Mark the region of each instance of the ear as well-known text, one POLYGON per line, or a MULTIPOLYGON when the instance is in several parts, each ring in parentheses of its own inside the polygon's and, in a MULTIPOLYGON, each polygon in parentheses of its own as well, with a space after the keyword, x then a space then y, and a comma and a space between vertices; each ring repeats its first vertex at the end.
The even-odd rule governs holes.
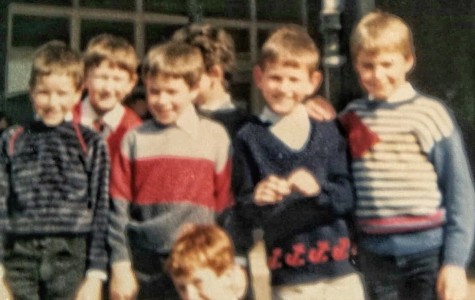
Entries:
POLYGON ((192 99, 193 103, 195 103, 200 91, 200 86, 201 80, 200 80, 192 86, 190 86, 190 95, 192 99))
POLYGON ((308 95, 312 95, 320 86, 322 82, 323 77, 321 72, 317 71, 312 71, 310 74, 310 83, 309 88, 308 95))
POLYGON ((406 74, 409 74, 414 68, 416 59, 414 55, 408 55, 410 56, 406 57, 406 74))
POLYGON ((224 77, 224 73, 222 67, 218 64, 214 64, 207 72, 210 77, 218 79, 220 82, 224 77))
POLYGON ((254 81, 256 85, 259 89, 261 89, 261 85, 263 76, 263 72, 262 68, 258 65, 255 65, 253 69, 253 75, 254 81))
POLYGON ((81 98, 83 94, 84 89, 84 85, 81 85, 77 90, 75 99, 76 99, 73 104, 73 106, 80 102, 81 100, 81 98))
POLYGON ((127 86, 127 95, 129 95, 132 91, 134 87, 135 87, 138 80, 138 75, 135 73, 134 73, 130 75, 130 79, 127 86))

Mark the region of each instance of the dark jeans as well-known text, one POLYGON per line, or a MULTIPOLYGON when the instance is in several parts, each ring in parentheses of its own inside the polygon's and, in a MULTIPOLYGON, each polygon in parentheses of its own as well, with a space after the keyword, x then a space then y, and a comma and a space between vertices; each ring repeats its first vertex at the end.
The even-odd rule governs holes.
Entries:
POLYGON ((15 300, 20 300, 24 299, 33 300, 72 299, 77 289, 84 278, 86 262, 86 237, 46 237, 42 238, 24 237, 18 238, 8 237, 5 250, 4 266, 6 270, 6 279, 13 294, 15 300))
POLYGON ((436 282, 440 264, 440 250, 434 250, 410 255, 398 256, 380 256, 360 249, 360 257, 361 269, 364 275, 370 299, 375 300, 427 300, 436 299, 436 282))
POLYGON ((139 293, 137 298, 140 300, 150 300, 154 299, 171 300, 180 300, 179 296, 175 289, 173 282, 169 276, 164 271, 164 264, 168 256, 142 249, 132 248, 133 266, 139 285, 139 293))

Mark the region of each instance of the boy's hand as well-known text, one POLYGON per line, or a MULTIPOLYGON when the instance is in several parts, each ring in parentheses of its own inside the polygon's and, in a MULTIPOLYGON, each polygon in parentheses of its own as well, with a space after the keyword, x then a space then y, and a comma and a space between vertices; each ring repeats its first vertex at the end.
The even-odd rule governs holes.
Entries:
POLYGON ((135 300, 138 293, 139 286, 134 273, 131 267, 130 263, 123 262, 125 263, 117 263, 112 266, 110 286, 110 300, 135 300))
POLYGON ((5 278, 1 279, 0 280, 0 299, 11 300, 13 300, 13 297, 11 293, 5 278))
POLYGON ((102 299, 102 282, 100 279, 94 278, 90 278, 86 277, 83 281, 76 295, 75 300, 98 300, 102 299))
POLYGON ((330 121, 336 118, 336 112, 331 103, 324 98, 320 96, 315 97, 307 100, 305 103, 306 108, 310 118, 319 121, 330 121))
POLYGON ((300 193, 305 196, 315 196, 319 194, 321 190, 320 186, 314 176, 310 172, 303 168, 299 168, 292 172, 289 176, 287 180, 292 190, 300 193))
POLYGON ((436 287, 437 291, 438 299, 443 300, 461 300, 465 299, 466 295, 467 287, 467 279, 465 269, 461 267, 453 265, 443 265, 439 272, 438 276, 437 285, 436 287))
POLYGON ((290 194, 291 190, 287 180, 274 175, 271 175, 266 178, 260 181, 257 185, 254 191, 254 201, 256 204, 261 206, 274 204, 281 201, 284 197, 290 194))
POLYGON ((248 280, 246 272, 241 266, 237 265, 236 265, 232 268, 234 268, 233 272, 235 272, 235 274, 232 281, 232 285, 231 287, 233 290, 234 295, 236 295, 237 299, 242 299, 246 296, 247 288, 247 284, 248 280))

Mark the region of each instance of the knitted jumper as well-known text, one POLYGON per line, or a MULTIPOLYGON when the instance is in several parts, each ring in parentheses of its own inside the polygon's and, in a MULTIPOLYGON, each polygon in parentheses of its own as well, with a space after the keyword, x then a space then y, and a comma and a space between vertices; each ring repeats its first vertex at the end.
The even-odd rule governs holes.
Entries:
MULTIPOLYGON (((111 158, 118 154, 122 139, 126 132, 131 129, 136 127, 142 123, 142 120, 138 117, 136 113, 129 108, 124 106, 124 112, 120 120, 118 127, 110 133, 107 137, 107 143, 109 152, 111 158)), ((79 103, 73 108, 73 121, 81 125, 81 117, 83 112, 81 110, 82 105, 79 103)))
POLYGON ((229 139, 224 129, 218 124, 203 118, 199 118, 195 137, 177 126, 163 126, 152 120, 147 121, 141 126, 129 132, 124 138, 120 154, 113 163, 111 191, 113 197, 109 240, 112 250, 112 262, 130 259, 127 247, 136 247, 153 251, 162 254, 168 253, 181 225, 188 222, 207 223, 215 221, 215 215, 231 204, 230 183, 229 139))
POLYGON ((307 142, 301 150, 292 150, 269 131, 268 125, 257 119, 246 124, 238 133, 235 142, 235 153, 233 159, 233 188, 236 199, 236 213, 242 221, 255 227, 263 226, 268 262, 271 273, 272 285, 295 284, 336 277, 353 271, 348 261, 350 245, 348 229, 344 218, 353 208, 353 198, 347 161, 346 144, 333 122, 322 123, 311 121, 311 131, 307 142), (291 194, 275 205, 257 206, 253 200, 253 192, 257 184, 269 175, 286 176, 298 168, 304 168, 313 174, 321 186, 321 194, 314 197, 304 197, 299 194, 291 194))
MULTIPOLYGON (((87 128, 66 122, 54 127, 48 127, 40 122, 34 122, 24 127, 11 127, 1 137, 0 170, 0 181, 2 193, 0 195, 0 241, 7 235, 36 236, 41 237, 55 235, 72 236, 77 235, 87 235, 89 239, 88 260, 88 268, 106 270, 107 258, 105 246, 107 230, 109 162, 106 146, 99 135, 87 128)), ((0 243, 0 257, 3 257, 3 243, 0 243)))
MULTIPOLYGON (((398 101, 390 102, 361 99, 352 102, 345 110, 340 118, 342 125, 346 128, 353 160, 352 166, 357 198, 356 212, 358 228, 364 233, 371 235, 393 235, 402 239, 394 244, 387 244, 394 254, 399 253, 398 245, 407 244, 412 235, 408 234, 439 228, 445 224, 443 234, 438 242, 425 240, 423 244, 414 240, 415 246, 401 251, 422 251, 430 245, 444 245, 444 260, 462 266, 468 259, 470 246, 473 239, 474 221, 473 215, 475 199, 471 177, 459 132, 445 107, 438 101, 419 94, 412 90, 411 97, 398 101)), ((427 238, 433 238, 434 232, 427 231, 427 238)), ((378 237, 378 242, 372 243, 383 245, 382 237, 378 237)), ((422 236, 418 235, 419 241, 422 236)))

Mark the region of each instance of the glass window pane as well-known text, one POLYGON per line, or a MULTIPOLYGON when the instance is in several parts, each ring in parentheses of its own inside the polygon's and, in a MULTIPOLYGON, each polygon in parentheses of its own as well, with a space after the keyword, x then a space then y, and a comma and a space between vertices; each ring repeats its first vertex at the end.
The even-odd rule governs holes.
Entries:
POLYGON ((176 25, 154 24, 147 24, 145 27, 145 49, 147 50, 156 44, 161 43, 167 41, 176 30, 182 27, 182 25, 176 25))
POLYGON ((271 1, 263 0, 257 0, 257 17, 259 20, 278 21, 297 22, 297 23, 301 22, 302 6, 301 0, 294 1, 282 0, 275 0, 271 1))
POLYGON ((126 39, 133 45, 134 43, 134 28, 133 23, 128 22, 116 21, 111 21, 87 20, 83 20, 81 24, 81 49, 85 48, 89 40, 98 34, 107 33, 115 35, 120 36, 126 39))
POLYGON ((145 12, 146 11, 161 13, 176 14, 186 15, 187 13, 187 1, 180 1, 160 0, 143 0, 145 12))
POLYGON ((14 47, 37 47, 50 40, 55 39, 61 40, 69 44, 69 21, 67 18, 51 17, 41 17, 33 16, 15 15, 13 18, 12 45, 14 47))
POLYGON ((249 1, 247 0, 203 0, 203 13, 205 17, 222 17, 238 19, 249 19, 249 1))
MULTIPOLYGON (((67 6, 71 6, 72 4, 72 0, 16 0, 13 2, 18 3, 36 4, 49 5, 67 6)), ((9 1, 12 2, 14 1, 9 1)))
POLYGON ((233 40, 234 40, 236 53, 249 53, 250 51, 249 31, 245 29, 239 29, 225 28, 226 32, 227 32, 232 36, 233 40))
POLYGON ((81 0, 80 3, 81 6, 91 8, 113 9, 122 10, 135 10, 135 1, 127 0, 81 0))

